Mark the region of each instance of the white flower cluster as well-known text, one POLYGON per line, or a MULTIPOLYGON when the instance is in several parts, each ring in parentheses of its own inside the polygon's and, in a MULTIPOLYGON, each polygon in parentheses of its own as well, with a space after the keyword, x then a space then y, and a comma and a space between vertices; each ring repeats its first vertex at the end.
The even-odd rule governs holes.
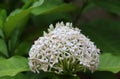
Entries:
POLYGON ((50 28, 48 29, 49 33, 45 33, 44 31, 44 36, 38 38, 40 39, 36 40, 34 44, 30 50, 29 55, 29 65, 32 71, 40 73, 38 72, 41 70, 49 72, 53 72, 52 71, 56 73, 64 73, 64 71, 66 71, 74 73, 80 70, 84 69, 88 69, 92 71, 94 71, 97 67, 99 63, 99 56, 100 50, 96 48, 96 47, 93 42, 89 41, 91 40, 87 38, 87 37, 82 34, 78 28, 74 28, 72 27, 72 23, 67 23, 64 25, 62 21, 61 23, 57 23, 55 29, 52 24, 51 26, 50 24, 50 28))

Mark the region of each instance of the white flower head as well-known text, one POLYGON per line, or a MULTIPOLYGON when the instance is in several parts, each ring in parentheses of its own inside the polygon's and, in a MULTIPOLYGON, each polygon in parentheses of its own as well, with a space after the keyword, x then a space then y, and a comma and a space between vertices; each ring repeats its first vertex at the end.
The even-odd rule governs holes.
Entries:
POLYGON ((61 23, 57 23, 54 29, 54 26, 52 25, 48 26, 51 27, 48 29, 49 33, 44 32, 44 36, 43 37, 39 37, 39 39, 35 41, 34 45, 31 48, 29 52, 29 65, 32 71, 40 73, 39 72, 40 70, 47 71, 47 72, 64 73, 69 73, 73 74, 79 71, 83 71, 84 69, 88 69, 92 71, 92 72, 95 71, 99 63, 99 56, 100 50, 97 48, 96 47, 93 42, 91 42, 89 38, 88 38, 84 35, 81 33, 80 29, 72 27, 72 23, 68 23, 64 24, 62 21, 61 23))

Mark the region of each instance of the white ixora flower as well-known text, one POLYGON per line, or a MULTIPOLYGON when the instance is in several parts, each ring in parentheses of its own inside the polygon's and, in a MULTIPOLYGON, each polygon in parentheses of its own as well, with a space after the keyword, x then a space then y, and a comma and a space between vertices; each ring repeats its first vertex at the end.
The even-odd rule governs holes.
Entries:
POLYGON ((92 41, 84 35, 81 33, 80 29, 72 27, 72 23, 68 23, 64 24, 62 21, 61 23, 57 23, 55 26, 55 29, 53 25, 50 25, 48 31, 50 32, 46 33, 45 31, 43 37, 39 37, 39 39, 35 41, 31 48, 29 52, 29 65, 32 71, 35 72, 39 73, 40 69, 41 70, 48 72, 54 72, 60 74, 66 74, 68 73, 73 74, 79 71, 83 71, 87 69, 93 72, 94 71, 95 71, 99 63, 99 56, 100 50, 96 47, 92 41))

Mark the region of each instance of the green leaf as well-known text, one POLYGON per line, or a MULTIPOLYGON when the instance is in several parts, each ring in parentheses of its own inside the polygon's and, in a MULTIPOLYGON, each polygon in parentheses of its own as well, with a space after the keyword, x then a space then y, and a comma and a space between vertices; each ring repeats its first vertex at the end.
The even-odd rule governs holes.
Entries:
POLYGON ((29 72, 25 75, 29 77, 28 79, 80 79, 80 78, 76 76, 64 75, 60 75, 50 72, 45 72, 41 71, 41 72, 37 74, 29 72))
POLYGON ((15 54, 18 55, 23 55, 27 54, 28 55, 29 50, 32 44, 29 42, 25 41, 21 43, 18 47, 17 49, 16 47, 15 54))
POLYGON ((105 52, 109 52, 115 54, 119 54, 120 56, 120 48, 119 50, 120 45, 120 41, 119 38, 120 40, 119 34, 120 36, 120 23, 112 20, 107 20, 101 19, 103 20, 98 20, 92 21, 88 23, 84 23, 80 25, 81 30, 82 28, 82 33, 83 33, 87 36, 93 41, 95 42, 96 45, 97 43, 97 47, 101 49, 101 51, 105 52))
POLYGON ((67 20, 67 22, 70 21, 71 21, 70 14, 68 13, 64 13, 58 12, 60 13, 52 13, 45 15, 34 16, 32 17, 34 25, 37 26, 41 27, 40 30, 43 31, 43 29, 42 28, 48 29, 49 25, 52 24, 53 24, 59 21, 59 22, 62 21, 66 22, 67 20), (52 18, 51 19, 51 17, 52 17, 52 18), (45 27, 43 27, 43 26, 44 26, 45 27))
POLYGON ((30 0, 23 0, 21 1, 25 3, 29 1, 30 0))
POLYGON ((16 10, 8 16, 8 17, 3 28, 3 29, 5 33, 6 37, 10 37, 13 32, 15 29, 19 29, 21 32, 23 30, 24 26, 27 21, 28 20, 31 9, 26 9, 28 10, 16 10))
POLYGON ((0 29, 0 38, 3 38, 4 36, 2 29, 0 29))
POLYGON ((100 64, 98 70, 101 71, 110 71, 114 73, 116 73, 120 71, 120 60, 119 62, 120 58, 120 55, 114 55, 109 53, 105 53, 101 55, 100 58, 100 64))
POLYGON ((0 77, 7 76, 14 76, 18 73, 25 71, 29 71, 28 62, 29 61, 25 58, 20 56, 14 56, 8 59, 0 59, 0 77))
POLYGON ((117 79, 116 74, 112 73, 113 72, 101 71, 97 71, 89 75, 93 76, 92 77, 92 79, 117 79))
POLYGON ((76 6, 72 3, 67 3, 69 4, 64 3, 63 4, 61 0, 48 0, 50 1, 46 0, 45 0, 43 4, 41 6, 34 9, 33 9, 32 13, 35 15, 39 15, 44 14, 52 13, 56 12, 54 13, 59 12, 65 12, 72 11, 76 9, 76 6))
POLYGON ((13 33, 11 37, 10 37, 8 41, 8 45, 10 56, 14 55, 16 47, 17 48, 19 44, 20 33, 18 29, 16 29, 13 33))
POLYGON ((28 79, 56 79, 54 76, 53 78, 54 74, 53 73, 41 72, 37 74, 36 74, 32 72, 29 72, 25 75, 28 76, 28 79))
POLYGON ((6 10, 2 9, 0 9, 0 28, 2 28, 4 24, 5 19, 6 21, 6 17, 7 15, 6 10))
POLYGON ((29 0, 31 1, 27 0, 24 0, 24 4, 25 3, 23 7, 21 8, 23 9, 34 8, 39 6, 42 5, 42 2, 43 4, 44 0, 29 0))
POLYGON ((113 13, 120 15, 120 1, 118 0, 90 0, 90 2, 92 2, 97 6, 101 7, 106 10, 113 13))
POLYGON ((35 2, 34 2, 32 6, 30 7, 33 8, 40 6, 44 3, 44 0, 39 0, 35 2))
POLYGON ((4 40, 2 39, 0 39, 0 54, 4 54, 2 55, 8 57, 8 52, 7 47, 4 40))
POLYGON ((12 76, 8 76, 0 77, 0 79, 28 79, 27 76, 21 73, 20 73, 16 75, 11 77, 12 76))
POLYGON ((91 10, 92 9, 97 6, 98 5, 96 5, 92 2, 88 2, 83 11, 82 12, 82 13, 86 13, 86 12, 91 10))

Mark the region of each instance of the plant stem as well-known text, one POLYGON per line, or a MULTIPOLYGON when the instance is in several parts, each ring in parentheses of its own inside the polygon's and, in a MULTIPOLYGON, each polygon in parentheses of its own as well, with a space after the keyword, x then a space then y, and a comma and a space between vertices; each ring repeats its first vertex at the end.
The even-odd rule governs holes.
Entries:
POLYGON ((8 57, 10 57, 11 56, 9 48, 8 40, 4 39, 5 41, 8 53, 8 57))

